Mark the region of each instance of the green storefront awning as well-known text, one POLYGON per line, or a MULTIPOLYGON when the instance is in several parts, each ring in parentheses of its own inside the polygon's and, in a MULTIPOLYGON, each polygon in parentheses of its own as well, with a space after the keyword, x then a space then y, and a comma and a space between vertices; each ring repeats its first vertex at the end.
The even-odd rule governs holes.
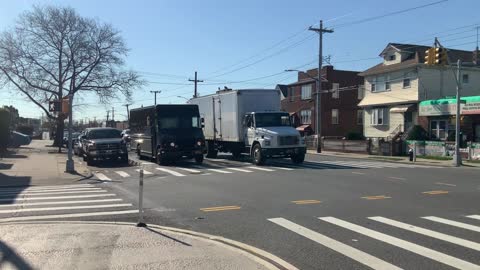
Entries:
MULTIPOLYGON (((420 102, 419 107, 419 116, 431 116, 452 115, 456 114, 456 98, 443 98, 445 99, 429 100, 420 102)), ((480 114, 480 96, 468 96, 466 97, 461 97, 461 115, 476 114, 480 114)))

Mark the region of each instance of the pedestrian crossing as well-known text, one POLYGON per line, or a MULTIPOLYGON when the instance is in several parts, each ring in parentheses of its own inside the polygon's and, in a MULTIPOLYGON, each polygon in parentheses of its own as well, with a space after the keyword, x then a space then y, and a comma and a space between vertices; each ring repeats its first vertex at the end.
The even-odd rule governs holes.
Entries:
POLYGON ((401 269, 406 265, 397 265, 389 260, 389 256, 384 254, 399 254, 399 250, 422 257, 435 262, 458 269, 480 269, 480 249, 479 236, 470 234, 480 232, 480 226, 475 225, 475 220, 480 219, 480 215, 459 216, 449 219, 443 217, 429 216, 419 217, 408 223, 402 220, 379 216, 372 216, 352 222, 348 220, 330 216, 313 218, 306 222, 313 222, 316 230, 312 229, 282 217, 269 218, 268 221, 290 232, 315 242, 321 246, 329 249, 358 263, 373 269, 401 269), (345 242, 346 238, 356 239, 359 235, 365 238, 360 246, 345 242), (462 251, 457 251, 458 247, 476 252, 473 260, 468 257, 462 256, 462 251), (385 252, 380 254, 371 254, 372 250, 385 252), (332 235, 339 237, 343 240, 336 240, 332 235), (374 248, 368 248, 370 243, 374 248), (328 233, 322 233, 318 231, 325 231, 328 233), (461 222, 454 219, 462 219, 461 222), (388 249, 382 249, 385 245, 388 249), (331 231, 332 225, 335 230, 331 231), (447 254, 452 252, 456 254, 447 254))
POLYGON ((138 212, 131 203, 126 203, 114 193, 111 193, 103 188, 90 184, 74 184, 72 185, 42 186, 19 188, 2 188, 0 191, 0 223, 20 221, 45 220, 89 217, 98 216, 110 216, 134 214, 138 212))
MULTIPOLYGON (((235 173, 273 173, 293 171, 308 169, 320 170, 331 169, 370 169, 393 168, 430 168, 433 166, 416 165, 397 163, 377 162, 367 161, 307 161, 302 164, 295 165, 288 160, 279 159, 270 161, 268 165, 262 166, 254 166, 250 163, 233 161, 224 159, 206 159, 206 163, 202 165, 187 164, 183 166, 160 166, 153 163, 144 163, 144 176, 165 176, 182 177, 194 175, 202 175, 202 176, 214 174, 225 175, 235 173)), ((102 171, 94 172, 95 179, 102 181, 108 181, 119 180, 132 177, 137 178, 140 170, 138 167, 124 167, 116 170, 102 171)))

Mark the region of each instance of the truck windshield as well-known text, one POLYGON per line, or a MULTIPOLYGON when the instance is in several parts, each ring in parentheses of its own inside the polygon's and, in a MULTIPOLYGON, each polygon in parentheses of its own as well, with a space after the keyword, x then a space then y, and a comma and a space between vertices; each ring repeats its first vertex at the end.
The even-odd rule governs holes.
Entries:
POLYGON ((289 115, 281 113, 258 113, 256 114, 255 115, 255 123, 256 127, 263 127, 282 126, 291 126, 289 115))
POLYGON ((88 138, 91 139, 96 139, 115 138, 119 138, 121 137, 121 133, 120 130, 110 129, 101 129, 97 130, 93 130, 88 133, 88 138))
POLYGON ((161 117, 159 120, 159 129, 165 129, 192 128, 199 128, 199 117, 197 116, 170 116, 168 117, 161 117))

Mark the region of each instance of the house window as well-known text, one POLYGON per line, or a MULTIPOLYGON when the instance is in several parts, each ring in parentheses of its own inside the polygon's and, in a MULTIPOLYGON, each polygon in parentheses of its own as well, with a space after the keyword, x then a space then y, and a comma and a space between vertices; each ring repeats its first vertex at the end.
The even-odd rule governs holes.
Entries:
POLYGON ((376 92, 376 84, 375 83, 371 83, 371 92, 376 92))
POLYGON ((364 91, 365 89, 363 85, 360 85, 358 88, 358 98, 359 100, 363 99, 364 95, 364 91))
POLYGON ((332 109, 332 124, 338 124, 339 122, 339 114, 338 109, 332 109))
POLYGON ((404 78, 403 81, 403 88, 410 88, 411 84, 410 83, 410 78, 404 78))
POLYGON ((391 89, 390 84, 389 77, 388 75, 386 76, 379 76, 373 79, 371 91, 374 92, 379 92, 390 91, 391 89))
POLYGON ((389 91, 391 90, 391 88, 389 78, 388 78, 386 82, 385 80, 385 89, 389 91))
POLYGON ((447 139, 448 135, 448 125, 447 120, 432 120, 430 123, 430 130, 431 138, 434 139, 439 139, 443 140, 447 139))
POLYGON ((293 88, 289 88, 289 92, 290 102, 293 102, 294 100, 294 88, 292 87, 293 88))
POLYGON ((332 98, 337 99, 339 98, 339 83, 332 83, 332 98))
POLYGON ((388 61, 392 61, 396 60, 396 56, 397 55, 393 54, 391 55, 390 55, 388 59, 390 60, 388 61))
POLYGON ((302 110, 300 113, 301 118, 300 121, 301 119, 301 124, 311 124, 311 110, 302 110))
POLYGON ((310 84, 306 85, 302 85, 301 90, 301 98, 302 100, 311 99, 311 97, 312 85, 310 84))
POLYGON ((363 110, 357 110, 357 125, 363 125, 363 112, 364 114, 363 110))
POLYGON ((464 84, 468 84, 469 82, 469 75, 467 74, 463 74, 462 77, 462 83, 464 84))
POLYGON ((370 124, 375 126, 378 125, 385 125, 386 123, 385 115, 386 111, 386 109, 384 108, 376 108, 371 110, 371 115, 370 124))

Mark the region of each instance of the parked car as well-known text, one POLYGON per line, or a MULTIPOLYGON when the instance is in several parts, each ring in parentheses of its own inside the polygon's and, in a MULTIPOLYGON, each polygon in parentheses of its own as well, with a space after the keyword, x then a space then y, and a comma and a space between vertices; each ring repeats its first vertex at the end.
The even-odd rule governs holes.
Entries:
POLYGON ((84 133, 82 132, 83 133, 79 133, 79 134, 75 139, 73 142, 73 149, 74 155, 83 156, 82 146, 82 142, 81 138, 84 133))
POLYGON ((9 146, 12 147, 17 148, 23 145, 29 145, 31 141, 31 138, 27 135, 20 133, 21 132, 12 131, 10 136, 10 142, 9 146))
POLYGON ((122 131, 121 135, 123 140, 127 146, 127 148, 130 152, 131 150, 131 133, 130 129, 126 129, 122 131))
POLYGON ((100 160, 112 160, 116 161, 120 160, 121 162, 128 163, 128 153, 126 145, 122 139, 120 130, 113 128, 87 128, 81 138, 82 153, 84 160, 89 166, 94 164, 95 161, 100 160))
MULTIPOLYGON (((75 142, 78 138, 78 137, 80 134, 80 132, 72 132, 72 143, 75 144, 75 142)), ((65 134, 64 132, 63 143, 66 148, 67 146, 68 148, 68 130, 65 134)))

